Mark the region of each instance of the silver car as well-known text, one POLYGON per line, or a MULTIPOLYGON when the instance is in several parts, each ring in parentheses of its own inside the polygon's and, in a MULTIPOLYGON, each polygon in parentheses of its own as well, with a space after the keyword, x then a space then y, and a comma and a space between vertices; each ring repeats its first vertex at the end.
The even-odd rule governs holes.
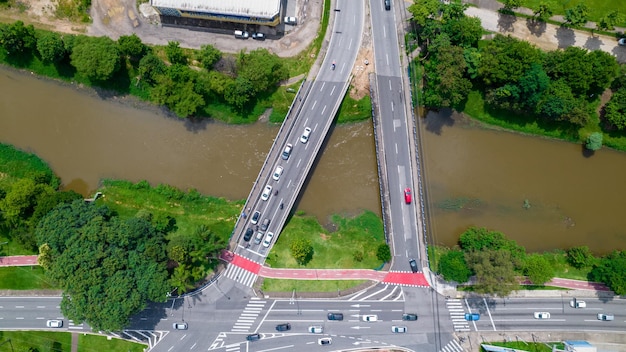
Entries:
POLYGON ((270 196, 272 191, 272 187, 270 185, 266 185, 266 186, 261 196, 261 198, 263 201, 267 201, 268 200, 270 196))

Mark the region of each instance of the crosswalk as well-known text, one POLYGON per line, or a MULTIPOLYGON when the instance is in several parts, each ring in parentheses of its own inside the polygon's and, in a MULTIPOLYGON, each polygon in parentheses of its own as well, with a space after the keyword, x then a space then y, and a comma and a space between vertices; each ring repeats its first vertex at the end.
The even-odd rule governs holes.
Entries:
POLYGON ((464 319, 465 311, 462 300, 458 299, 446 299, 446 305, 450 315, 455 331, 460 332, 466 331, 470 331, 469 323, 464 319))
POLYGON ((350 301, 364 301, 368 300, 389 301, 404 301, 404 294, 401 286, 398 286, 390 284, 379 284, 373 287, 356 293, 347 299, 350 301))
POLYGON ((227 268, 223 275, 243 285, 248 287, 252 287, 258 276, 258 275, 251 272, 245 269, 232 264, 230 264, 227 268))
POLYGON ((115 333, 111 332, 109 334, 118 338, 134 341, 140 343, 147 343, 149 347, 149 351, 151 349, 162 339, 170 332, 168 331, 139 330, 124 330, 121 332, 115 333))
MULTIPOLYGON (((244 334, 251 333, 256 329, 253 329, 267 302, 259 298, 253 297, 248 303, 233 326, 230 331, 234 333, 244 334)), ((209 349, 210 350, 216 349, 224 347, 229 352, 239 351, 239 344, 236 344, 224 346, 227 337, 227 333, 221 331, 211 345, 209 349)))
POLYGON ((79 324, 75 324, 72 320, 69 320, 68 329, 77 330, 81 330, 85 328, 85 327, 84 323, 79 324))
POLYGON ((460 344, 455 338, 454 340, 452 340, 439 351, 441 352, 463 352, 464 350, 460 344))

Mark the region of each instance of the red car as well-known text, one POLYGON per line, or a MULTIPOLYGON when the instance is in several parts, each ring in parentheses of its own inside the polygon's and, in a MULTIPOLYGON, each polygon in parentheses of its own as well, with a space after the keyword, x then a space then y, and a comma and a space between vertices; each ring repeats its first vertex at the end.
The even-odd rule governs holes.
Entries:
POLYGON ((404 196, 406 204, 410 204, 412 200, 411 190, 410 188, 406 188, 404 191, 404 196))

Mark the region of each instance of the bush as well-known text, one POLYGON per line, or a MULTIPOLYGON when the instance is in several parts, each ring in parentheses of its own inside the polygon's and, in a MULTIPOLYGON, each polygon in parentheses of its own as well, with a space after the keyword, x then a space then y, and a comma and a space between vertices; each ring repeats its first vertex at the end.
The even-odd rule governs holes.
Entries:
POLYGON ((585 144, 585 147, 590 150, 594 151, 599 150, 602 146, 603 135, 599 132, 592 132, 588 137, 585 144))
POLYGON ((442 255, 439 261, 438 270, 445 280, 450 281, 455 281, 459 283, 467 282, 471 274, 471 272, 466 262, 464 254, 461 250, 451 250, 442 255))

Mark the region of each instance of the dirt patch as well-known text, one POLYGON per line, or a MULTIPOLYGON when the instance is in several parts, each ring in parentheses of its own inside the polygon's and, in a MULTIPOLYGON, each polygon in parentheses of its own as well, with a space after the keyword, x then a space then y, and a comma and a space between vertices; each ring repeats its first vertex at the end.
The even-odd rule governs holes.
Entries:
POLYGON ((327 241, 330 237, 329 235, 324 233, 320 233, 320 237, 325 241, 327 241))
POLYGON ((37 28, 55 31, 60 33, 79 34, 85 33, 87 28, 86 24, 81 24, 59 19, 55 16, 56 10, 56 2, 52 0, 24 0, 20 2, 18 7, 2 11, 2 19, 5 23, 20 20, 27 24, 31 24, 37 28))
POLYGON ((369 74, 374 72, 374 66, 372 61, 373 53, 371 46, 367 47, 361 47, 359 52, 352 72, 353 78, 351 88, 349 94, 352 99, 359 100, 370 94, 369 78, 369 74))

